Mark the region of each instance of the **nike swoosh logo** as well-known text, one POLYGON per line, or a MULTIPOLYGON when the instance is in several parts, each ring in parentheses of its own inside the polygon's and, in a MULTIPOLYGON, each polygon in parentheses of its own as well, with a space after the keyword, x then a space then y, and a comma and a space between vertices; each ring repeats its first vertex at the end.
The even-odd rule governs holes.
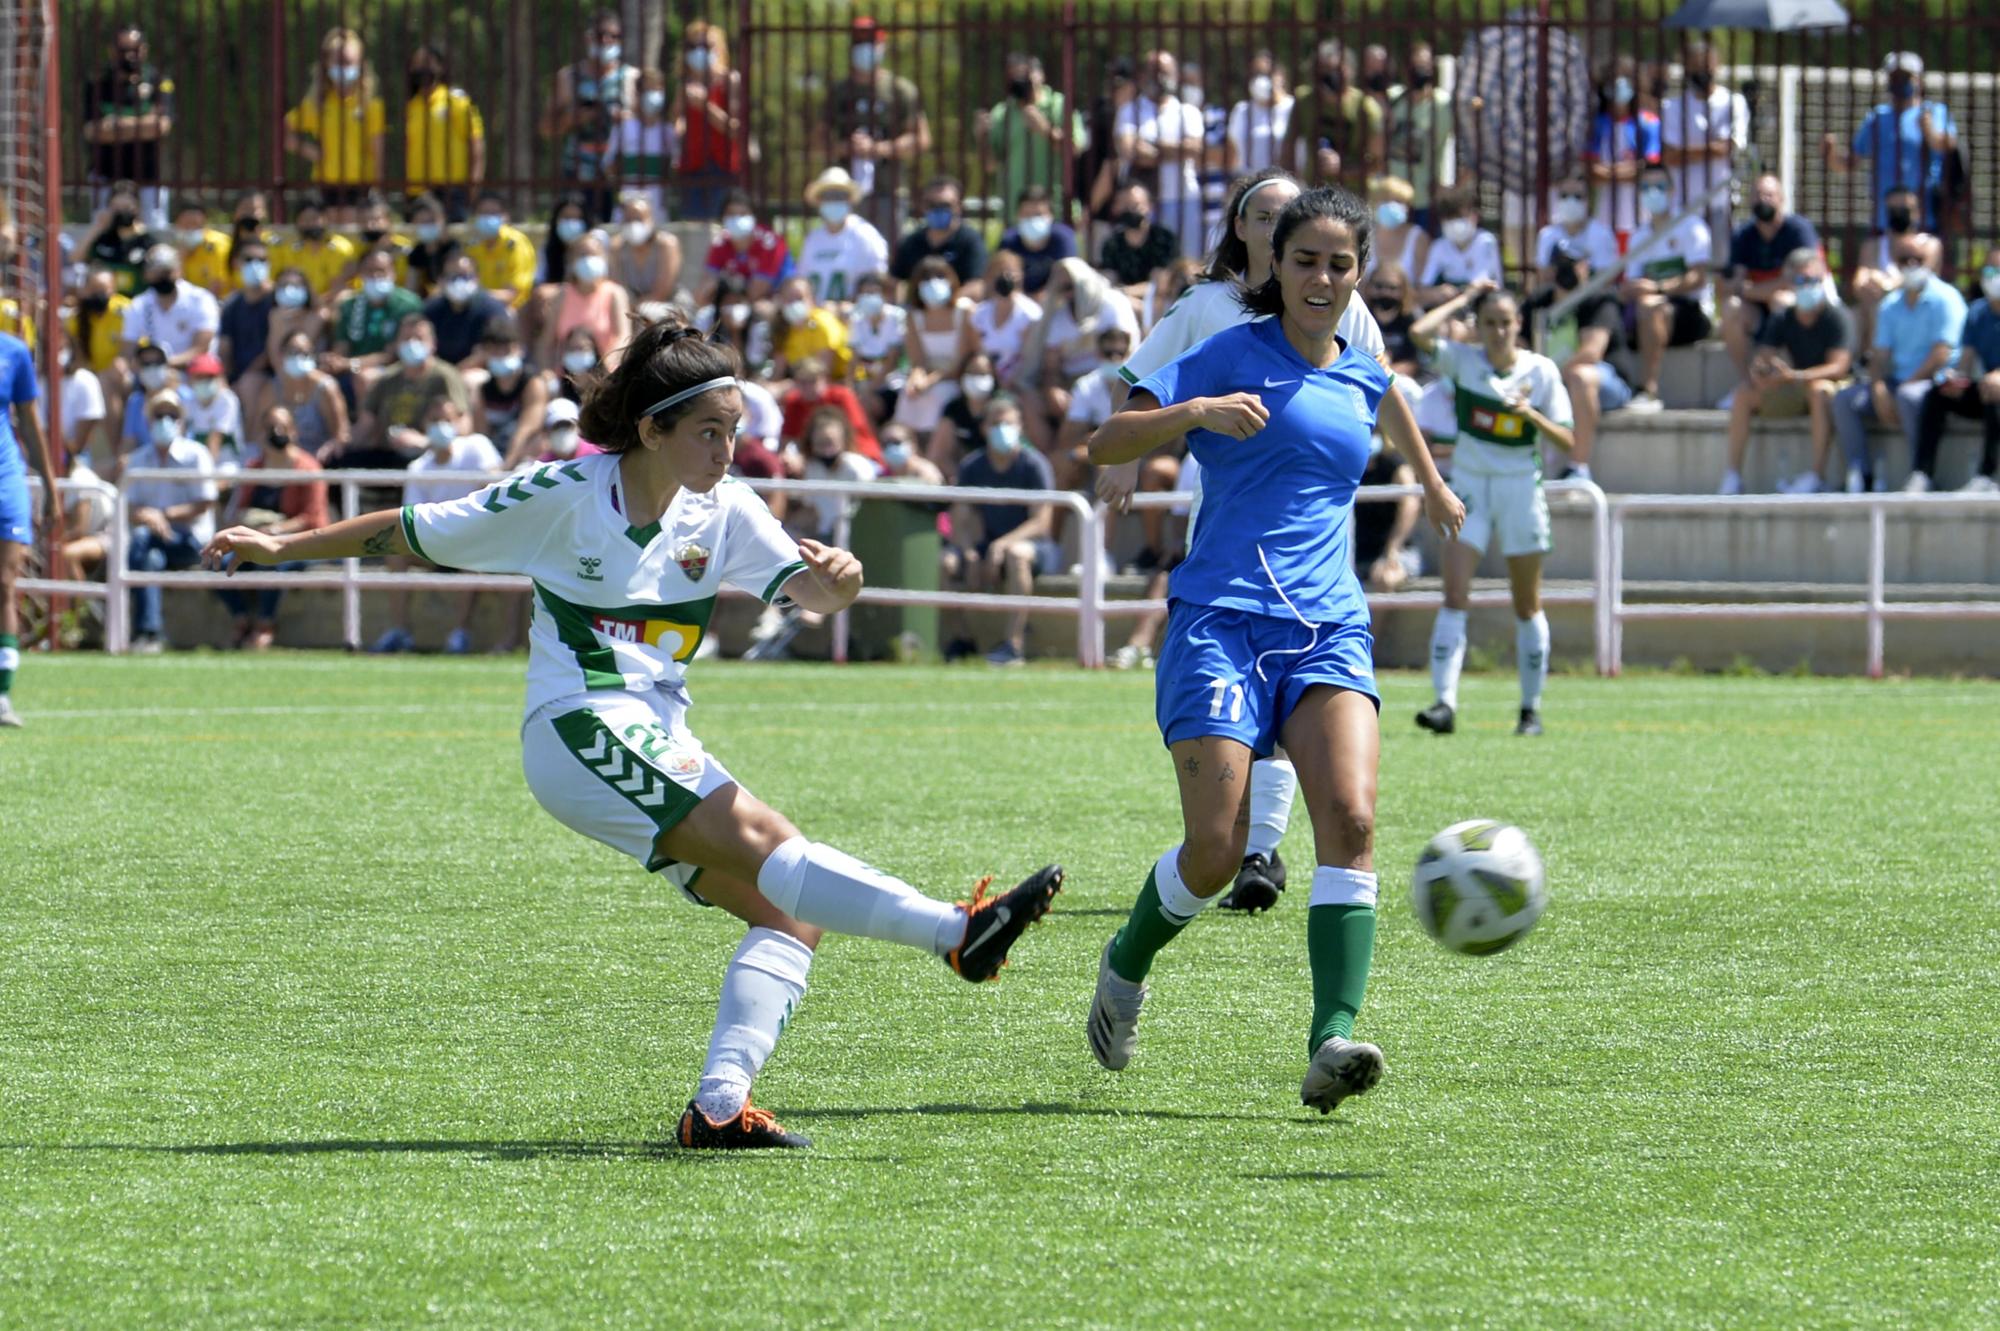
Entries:
POLYGON ((1264 381, 1264 387, 1269 388, 1284 386, 1297 382, 1297 380, 1289 380, 1275 381, 1271 380, 1267 377, 1264 381))
POLYGON ((961 945, 960 954, 973 950, 983 945, 1010 922, 1011 916, 1010 908, 996 904, 989 913, 992 924, 976 939, 970 939, 961 945))

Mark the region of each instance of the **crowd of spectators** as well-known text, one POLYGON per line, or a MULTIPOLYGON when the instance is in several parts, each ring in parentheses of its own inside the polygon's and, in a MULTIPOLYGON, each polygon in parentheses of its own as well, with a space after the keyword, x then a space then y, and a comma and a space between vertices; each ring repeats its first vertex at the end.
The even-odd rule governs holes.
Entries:
MULTIPOLYGON (((343 27, 326 33, 305 99, 284 116, 285 147, 310 163, 316 190, 278 230, 262 193, 245 192, 225 211, 158 186, 158 145, 172 130, 172 81, 153 67, 136 26, 116 33, 113 66, 89 86, 98 214, 73 253, 60 336, 64 441, 78 474, 116 479, 132 465, 186 470, 186 483, 147 482, 132 501, 132 567, 184 568, 217 518, 293 528, 327 521, 326 487, 257 485, 259 468, 508 469, 592 450, 576 433, 578 382, 616 360, 632 326, 676 307, 744 359, 746 412, 737 464, 745 475, 899 480, 1014 489, 1088 489, 1085 439, 1123 400, 1116 369, 1190 284, 1221 226, 1221 189, 1232 176, 1276 166, 1366 195, 1375 220, 1374 257, 1359 286, 1427 428, 1448 437, 1452 399, 1409 335, 1414 322, 1479 283, 1505 283, 1507 259, 1476 180, 1452 177, 1452 113, 1427 44, 1403 55, 1323 41, 1296 73, 1258 50, 1234 103, 1208 103, 1204 71, 1162 49, 1112 68, 1099 106, 1071 107, 1030 53, 1006 56, 1007 96, 975 119, 977 147, 1004 187, 1004 218, 971 218, 958 179, 914 174, 933 142, 920 88, 888 67, 885 31, 866 18, 852 25, 848 67, 812 132, 826 165, 782 212, 809 218, 798 231, 742 188, 745 92, 719 27, 688 24, 673 79, 626 62, 619 19, 596 15, 538 117, 572 187, 532 221, 484 188, 483 122, 436 45, 410 56, 405 153, 416 192, 393 199, 378 191, 388 119, 363 37, 343 27), (665 223, 672 204, 715 225, 698 258, 665 223)), ((1983 421, 1987 446, 1973 488, 1990 488, 2000 439, 2000 250, 1987 257, 1972 304, 1942 278, 1936 223, 1956 129, 1945 106, 1923 99, 1916 56, 1887 57, 1891 95, 1827 161, 1875 173, 1881 230, 1845 291, 1834 282, 1814 223, 1791 210, 1777 176, 1734 179, 1750 118, 1743 96, 1719 85, 1714 50, 1694 43, 1679 96, 1625 55, 1602 69, 1592 136, 1576 173, 1556 183, 1526 268, 1527 308, 1552 310, 1539 344, 1561 367, 1577 421, 1564 473, 1587 477, 1606 413, 1657 411, 1667 349, 1719 336, 1736 368, 1722 490, 1736 494, 1756 418, 1807 416, 1815 457, 1786 490, 1881 487, 1868 426, 1901 432, 1915 490, 1932 486, 1940 436, 1953 415, 1983 421)), ((940 512, 946 577, 971 588, 1018 591, 1066 565, 1056 507, 959 504, 940 512)), ((240 645, 269 644, 277 595, 230 598, 240 645)), ((831 535, 838 502, 773 503, 801 534, 831 535)), ((81 505, 70 547, 79 564, 104 558, 104 514, 81 505)), ((1384 519, 1366 571, 1393 579, 1409 523, 1384 519)), ((142 649, 160 640, 158 591, 135 592, 133 625, 142 649)), ((1147 572, 1173 557, 1155 516, 1134 567, 1147 572)), ((1024 614, 985 655, 999 665, 1023 658, 1024 614)), ((411 647, 405 598, 379 649, 411 647)), ((447 649, 471 648, 469 596, 447 649)), ((443 498, 454 482, 421 482, 409 493, 443 498)), ((1148 486, 1171 488, 1170 467, 1148 469, 1148 486)), ((952 654, 981 649, 961 627, 952 654)))

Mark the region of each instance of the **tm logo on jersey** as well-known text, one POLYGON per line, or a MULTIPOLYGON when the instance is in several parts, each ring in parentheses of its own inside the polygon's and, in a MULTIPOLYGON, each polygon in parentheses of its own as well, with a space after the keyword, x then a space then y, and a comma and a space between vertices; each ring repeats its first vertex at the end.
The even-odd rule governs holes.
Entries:
POLYGON ((698 544, 690 542, 682 547, 675 557, 678 564, 685 576, 692 581, 698 581, 704 576, 713 553, 698 544))
POLYGON ((579 571, 578 575, 580 580, 603 582, 603 577, 599 571, 603 562, 602 558, 586 556, 579 558, 579 571))
POLYGON ((691 658, 703 635, 700 625, 661 619, 640 620, 598 615, 592 618, 591 626, 599 634, 614 641, 641 644, 669 653, 675 661, 684 662, 691 658))

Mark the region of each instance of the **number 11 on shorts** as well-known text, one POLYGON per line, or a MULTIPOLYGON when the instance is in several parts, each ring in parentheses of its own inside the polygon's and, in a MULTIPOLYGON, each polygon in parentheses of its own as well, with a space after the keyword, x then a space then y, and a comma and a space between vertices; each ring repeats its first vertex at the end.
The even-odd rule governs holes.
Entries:
POLYGON ((1227 707, 1227 719, 1233 723, 1241 720, 1244 703, 1243 685, 1219 677, 1210 682, 1213 693, 1209 715, 1213 719, 1222 718, 1227 707))

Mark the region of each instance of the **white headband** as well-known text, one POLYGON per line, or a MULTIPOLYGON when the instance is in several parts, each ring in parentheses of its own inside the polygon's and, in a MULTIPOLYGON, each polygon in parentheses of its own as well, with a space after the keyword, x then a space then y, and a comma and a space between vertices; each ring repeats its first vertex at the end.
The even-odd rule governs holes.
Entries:
POLYGON ((1261 189, 1272 185, 1284 183, 1292 183, 1288 177, 1278 176, 1263 180, 1247 189, 1240 200, 1236 212, 1236 218, 1240 219, 1245 215, 1250 199, 1261 189))
POLYGON ((737 380, 733 375, 711 379, 697 384, 681 391, 651 406, 640 413, 641 419, 653 416, 666 409, 686 400, 716 388, 736 386, 737 380))

